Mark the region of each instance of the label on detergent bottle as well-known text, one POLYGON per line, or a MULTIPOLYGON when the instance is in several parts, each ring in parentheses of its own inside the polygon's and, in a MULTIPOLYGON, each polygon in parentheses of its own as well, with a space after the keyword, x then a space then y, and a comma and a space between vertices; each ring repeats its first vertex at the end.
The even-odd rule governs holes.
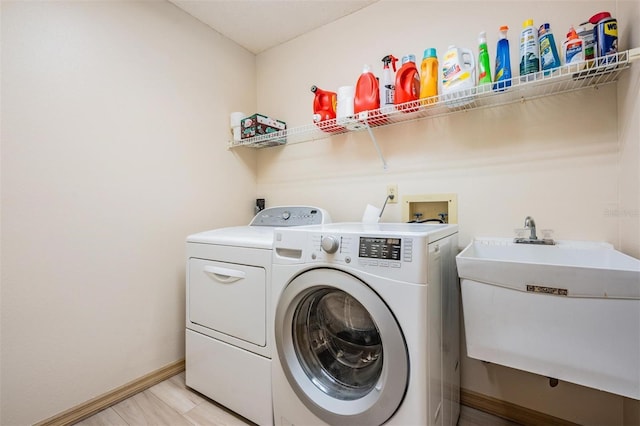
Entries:
POLYGON ((584 60, 584 56, 583 47, 581 43, 576 43, 572 44, 568 44, 566 48, 566 64, 575 63, 580 62, 584 60))

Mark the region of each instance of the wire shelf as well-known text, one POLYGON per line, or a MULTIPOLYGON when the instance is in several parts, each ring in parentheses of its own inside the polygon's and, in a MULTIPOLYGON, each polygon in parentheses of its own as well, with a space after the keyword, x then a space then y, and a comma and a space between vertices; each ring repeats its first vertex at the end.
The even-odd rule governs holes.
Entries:
POLYGON ((322 139, 341 134, 429 118, 437 117, 459 112, 506 105, 533 99, 609 84, 617 81, 621 72, 629 68, 630 62, 640 57, 640 47, 590 61, 566 65, 554 69, 516 77, 500 83, 505 86, 496 87, 496 82, 460 91, 360 113, 346 118, 329 120, 305 125, 229 143, 229 148, 244 147, 261 148, 306 142, 322 139))

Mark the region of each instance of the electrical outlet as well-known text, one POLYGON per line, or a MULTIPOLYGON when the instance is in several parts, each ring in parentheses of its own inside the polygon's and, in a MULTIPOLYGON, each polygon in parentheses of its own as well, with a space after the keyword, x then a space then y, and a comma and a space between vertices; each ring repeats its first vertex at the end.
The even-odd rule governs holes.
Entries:
POLYGON ((398 203, 398 188, 397 184, 389 184, 387 187, 387 197, 389 197, 387 201, 388 204, 398 203), (394 196, 391 199, 390 196, 394 196))

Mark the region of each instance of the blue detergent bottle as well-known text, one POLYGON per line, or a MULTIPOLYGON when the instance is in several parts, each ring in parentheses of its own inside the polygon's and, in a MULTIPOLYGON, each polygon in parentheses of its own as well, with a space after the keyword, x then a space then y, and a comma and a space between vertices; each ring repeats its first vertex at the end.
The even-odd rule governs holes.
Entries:
POLYGON ((495 73, 493 89, 495 91, 502 91, 511 86, 511 66, 509 44, 507 37, 508 26, 500 26, 500 37, 497 46, 497 51, 495 65, 495 73))
POLYGON ((561 65, 559 56, 555 40, 549 24, 545 23, 539 27, 538 33, 540 54, 540 62, 541 70, 543 70, 545 75, 549 75, 552 69, 557 68, 561 65))

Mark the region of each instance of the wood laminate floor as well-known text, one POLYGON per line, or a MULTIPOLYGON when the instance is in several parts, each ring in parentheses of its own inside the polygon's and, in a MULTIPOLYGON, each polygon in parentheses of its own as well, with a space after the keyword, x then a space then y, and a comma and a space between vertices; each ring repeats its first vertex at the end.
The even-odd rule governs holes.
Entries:
MULTIPOLYGON (((209 426, 238 426, 253 425, 253 423, 228 410, 209 399, 185 386, 185 376, 183 372, 137 394, 78 423, 79 426, 192 426, 196 425, 209 426)), ((517 424, 462 405, 458 426, 517 426, 517 424)))

